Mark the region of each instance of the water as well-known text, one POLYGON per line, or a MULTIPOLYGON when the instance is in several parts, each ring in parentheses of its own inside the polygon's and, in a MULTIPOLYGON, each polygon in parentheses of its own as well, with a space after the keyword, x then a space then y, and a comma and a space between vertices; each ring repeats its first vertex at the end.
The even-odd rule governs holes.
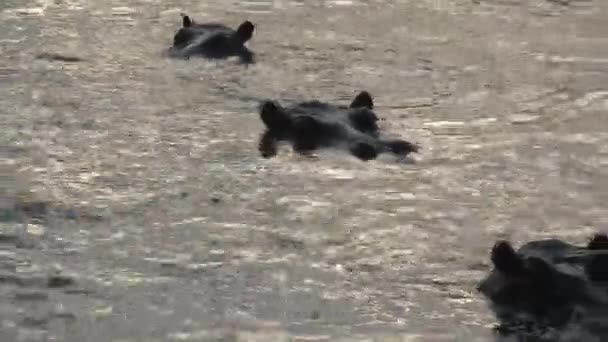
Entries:
POLYGON ((24 207, 25 215, 3 210, 0 273, 0 336, 2 341, 269 341, 308 340, 491 341, 494 318, 474 286, 489 270, 488 250, 497 238, 507 238, 519 245, 535 238, 556 237, 582 244, 593 231, 607 229, 608 101, 608 6, 602 1, 246 1, 164 1, 4 0, 0 6, 0 112, 3 118, 2 208, 24 207), (413 163, 399 163, 387 156, 368 163, 326 150, 311 161, 283 148, 275 159, 262 159, 255 148, 262 128, 253 99, 317 99, 347 104, 360 89, 372 92, 384 129, 424 147, 413 163), (247 18, 258 26, 250 45, 259 63, 247 69, 233 62, 177 61, 162 57, 181 21, 179 12, 189 13, 197 22, 220 21, 234 27, 247 18), (34 58, 43 52, 82 58, 73 64, 34 58), (49 280, 55 273, 74 281, 73 285, 49 280))

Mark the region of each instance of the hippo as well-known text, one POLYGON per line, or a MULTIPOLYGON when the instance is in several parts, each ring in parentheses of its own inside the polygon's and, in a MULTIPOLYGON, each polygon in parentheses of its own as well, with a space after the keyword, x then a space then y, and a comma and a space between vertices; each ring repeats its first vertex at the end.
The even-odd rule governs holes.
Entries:
POLYGON ((319 148, 341 148, 363 161, 374 159, 381 153, 390 152, 400 156, 405 156, 412 152, 418 152, 419 146, 403 140, 395 139, 385 139, 381 137, 377 123, 379 119, 373 110, 374 105, 371 95, 366 91, 361 91, 352 101, 349 106, 336 105, 322 102, 317 100, 302 102, 290 106, 284 107, 275 101, 267 100, 262 102, 259 109, 260 117, 265 126, 265 130, 259 142, 259 151, 264 158, 269 158, 277 155, 277 143, 282 141, 291 143, 295 152, 306 155, 319 148))
MULTIPOLYGON (((477 289, 487 298, 500 323, 500 329, 511 326, 525 327, 564 328, 576 322, 583 325, 594 319, 608 323, 608 296, 607 286, 608 276, 608 237, 604 234, 595 234, 585 247, 581 247, 570 244, 558 239, 550 239, 527 242, 516 251, 509 242, 503 240, 496 242, 491 252, 491 260, 494 268, 480 283, 477 289)), ((608 331, 608 325, 599 328, 603 337, 608 331)), ((518 331, 519 336, 530 331, 518 331)))
POLYGON ((599 282, 608 282, 608 253, 602 252, 608 250, 608 236, 604 234, 596 234, 590 241, 587 247, 593 254, 592 258, 585 264, 585 269, 586 273, 592 282, 596 283, 599 282))
POLYGON ((189 59, 192 56, 198 56, 213 59, 223 59, 231 57, 238 57, 241 63, 248 64, 254 63, 254 53, 247 48, 245 44, 253 35, 255 27, 250 21, 245 21, 239 25, 236 30, 219 23, 195 23, 188 15, 182 14, 182 26, 176 33, 173 40, 173 45, 169 50, 169 56, 177 58, 189 59))

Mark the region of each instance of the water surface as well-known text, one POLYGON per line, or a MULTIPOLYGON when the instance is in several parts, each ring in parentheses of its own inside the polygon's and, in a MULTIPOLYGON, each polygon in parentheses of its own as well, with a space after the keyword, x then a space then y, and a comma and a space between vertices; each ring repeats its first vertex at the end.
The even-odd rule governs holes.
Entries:
POLYGON ((302 340, 491 341, 494 318, 474 286, 489 269, 488 250, 497 238, 507 238, 519 245, 535 238, 558 237, 581 244, 596 230, 607 229, 608 103, 608 9, 604 1, 241 1, 164 1, 4 0, 0 5, 0 113, 2 117, 2 236, 0 254, 0 339, 4 341, 275 341, 302 340), (275 159, 262 159, 256 149, 262 128, 255 99, 317 99, 347 104, 361 89, 373 93, 384 130, 424 147, 413 163, 401 163, 387 156, 367 163, 332 151, 319 152, 316 159, 302 158, 284 147, 275 159), (248 69, 232 61, 170 60, 162 57, 181 21, 179 12, 187 12, 198 22, 219 21, 235 27, 247 18, 257 24, 250 46, 259 62, 248 69), (78 62, 51 61, 35 57, 46 52, 83 59, 78 62))

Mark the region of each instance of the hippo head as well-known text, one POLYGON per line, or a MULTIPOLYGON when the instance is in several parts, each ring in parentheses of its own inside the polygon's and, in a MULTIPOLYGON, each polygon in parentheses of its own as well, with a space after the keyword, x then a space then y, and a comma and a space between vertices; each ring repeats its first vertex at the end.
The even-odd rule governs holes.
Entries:
POLYGON ((495 312, 499 318, 514 317, 522 313, 545 318, 560 324, 569 318, 577 305, 584 302, 588 297, 589 293, 584 280, 577 275, 567 272, 541 257, 533 256, 520 256, 507 241, 498 241, 494 246, 491 253, 491 258, 494 268, 486 278, 482 280, 478 287, 479 291, 489 299, 495 312))

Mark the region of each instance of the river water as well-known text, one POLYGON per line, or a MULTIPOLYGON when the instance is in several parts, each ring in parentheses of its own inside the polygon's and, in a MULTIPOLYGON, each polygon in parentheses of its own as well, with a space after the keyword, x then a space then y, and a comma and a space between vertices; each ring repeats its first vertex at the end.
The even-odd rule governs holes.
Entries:
POLYGON ((608 2, 601 0, 430 0, 319 1, 3 0, 0 4, 0 113, 2 117, 0 273, 0 341, 491 341, 495 318, 474 286, 490 270, 489 250, 496 239, 506 238, 518 245, 534 239, 556 237, 583 244, 592 232, 608 228, 608 2), (407 164, 385 156, 367 163, 334 151, 320 151, 315 158, 304 158, 283 147, 275 159, 262 159, 256 149, 262 128, 255 99, 299 100, 316 99, 346 104, 362 89, 372 93, 383 129, 423 147, 407 164), (181 22, 180 11, 199 22, 219 21, 235 27, 246 18, 256 24, 255 36, 247 45, 257 54, 257 64, 247 68, 232 61, 170 60, 163 56, 181 22), (64 62, 35 57, 45 53, 76 57, 82 61, 64 62))

